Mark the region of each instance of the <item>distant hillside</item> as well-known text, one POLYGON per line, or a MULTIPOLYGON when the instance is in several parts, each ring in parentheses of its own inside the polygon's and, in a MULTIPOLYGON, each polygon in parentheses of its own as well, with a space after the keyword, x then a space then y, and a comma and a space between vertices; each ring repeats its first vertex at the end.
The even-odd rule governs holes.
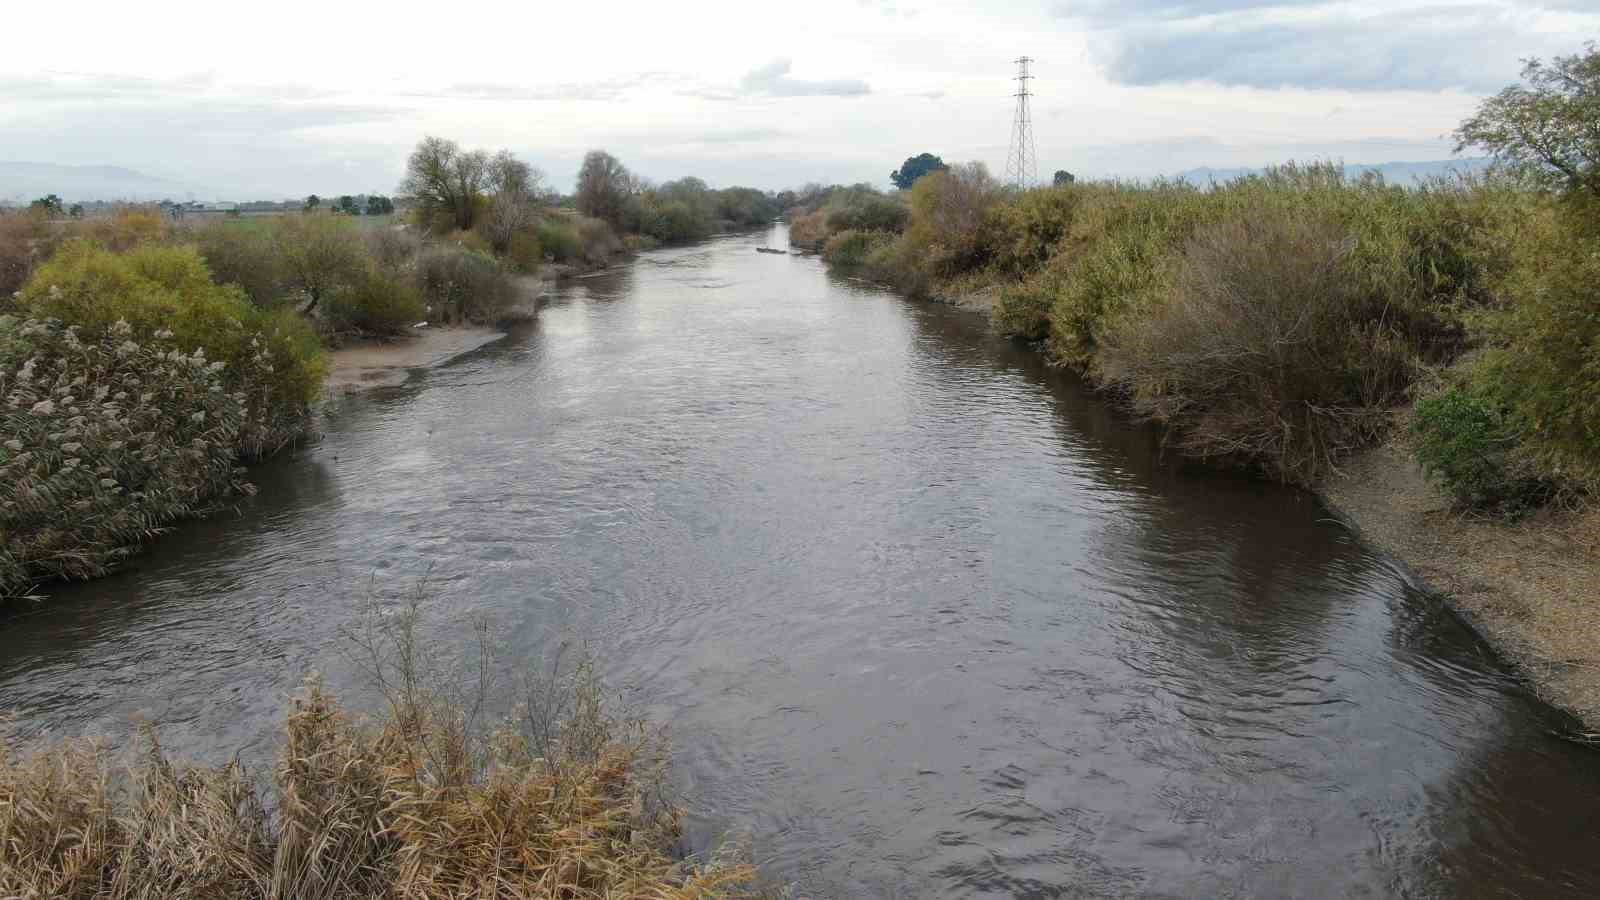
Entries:
POLYGON ((72 166, 22 161, 0 161, 0 201, 24 203, 53 192, 68 202, 103 200, 149 201, 165 199, 185 200, 202 196, 202 191, 195 186, 115 166, 72 166))
MULTIPOLYGON (((1370 172, 1378 172, 1388 183, 1406 185, 1416 184, 1428 178, 1456 172, 1472 173, 1483 171, 1492 162, 1486 158, 1459 159, 1415 162, 1390 162, 1379 164, 1348 164, 1343 167, 1348 176, 1357 177, 1370 172)), ((1177 173, 1173 176, 1198 184, 1223 183, 1263 172, 1261 168, 1234 168, 1222 169, 1203 167, 1177 173)))

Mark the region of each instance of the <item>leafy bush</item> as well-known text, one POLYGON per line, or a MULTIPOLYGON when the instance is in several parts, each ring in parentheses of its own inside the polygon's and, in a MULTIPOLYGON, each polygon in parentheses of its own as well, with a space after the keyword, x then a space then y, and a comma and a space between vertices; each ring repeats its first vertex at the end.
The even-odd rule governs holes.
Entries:
POLYGON ((583 247, 575 224, 554 219, 545 219, 536 225, 535 234, 538 243, 555 263, 568 263, 576 261, 582 258, 583 247))
POLYGON ((422 247, 422 241, 414 232, 406 228, 383 227, 365 231, 363 235, 369 257, 380 270, 391 275, 398 275, 407 271, 414 265, 422 247))
POLYGON ((835 192, 824 206, 828 231, 833 232, 846 230, 898 232, 904 228, 912 215, 906 204, 897 198, 881 194, 869 188, 859 186, 835 192))
POLYGON ((1198 456, 1228 458, 1260 464, 1283 480, 1310 484, 1342 453, 1379 435, 1389 407, 1401 397, 1412 376, 1412 348, 1385 322, 1385 308, 1363 297, 1352 238, 1339 223, 1270 209, 1257 209, 1199 232, 1188 241, 1167 295, 1136 314, 1122 315, 1108 328, 1096 360, 1096 377, 1125 393, 1137 413, 1173 426, 1182 448, 1198 456))
POLYGON ((580 257, 586 264, 596 267, 604 267, 624 249, 621 239, 608 223, 600 219, 585 216, 578 218, 576 230, 581 249, 580 257))
POLYGON ((274 452, 304 434, 311 404, 319 395, 326 365, 313 328, 289 310, 263 311, 250 304, 237 287, 216 285, 195 248, 144 245, 122 256, 81 240, 65 244, 50 261, 36 271, 18 297, 18 306, 26 315, 41 319, 53 318, 81 328, 84 340, 96 340, 120 320, 131 324, 139 341, 162 329, 174 332, 173 342, 185 352, 203 348, 207 358, 227 364, 222 377, 229 390, 245 393, 246 416, 240 437, 239 451, 252 456, 274 452))
POLYGON ((639 232, 665 243, 681 243, 704 238, 713 231, 713 222, 707 214, 682 200, 657 198, 647 195, 639 199, 640 205, 637 228, 639 232))
POLYGON ((789 232, 789 241, 791 245, 810 250, 820 249, 827 241, 829 234, 827 213, 823 209, 791 217, 789 232))
POLYGON ((455 247, 433 247, 424 251, 418 259, 415 275, 417 286, 428 309, 430 321, 492 323, 498 320, 515 300, 516 286, 492 256, 455 247))
POLYGON ((272 224, 272 239, 287 286, 306 295, 311 300, 308 309, 314 309, 328 293, 364 278, 369 264, 359 227, 347 217, 308 213, 277 217, 272 224))
POLYGON ((196 228, 191 235, 215 280, 220 283, 238 285, 254 305, 269 309, 283 301, 286 291, 286 274, 271 232, 255 223, 219 221, 196 228))
POLYGON ((1440 481, 1461 507, 1500 514, 1515 519, 1543 502, 1553 492, 1551 482, 1531 473, 1528 466, 1519 459, 1521 436, 1498 405, 1459 387, 1452 387, 1417 401, 1412 428, 1416 457, 1426 472, 1440 481))
POLYGON ((81 220, 75 224, 72 235, 95 242, 115 252, 124 252, 143 245, 160 242, 168 236, 168 225, 161 212, 153 207, 126 207, 117 210, 110 215, 81 220))
POLYGON ((53 226, 48 215, 36 210, 14 212, 0 212, 0 309, 4 309, 10 302, 14 293, 20 289, 34 269, 52 253, 60 240, 60 231, 53 226))
POLYGON ((507 263, 520 272, 531 274, 537 272, 543 260, 544 250, 536 234, 526 230, 521 230, 512 235, 505 257, 507 263))
POLYGON ((905 229, 905 238, 912 251, 908 256, 932 278, 945 278, 978 268, 986 262, 984 224, 990 209, 1000 198, 999 186, 981 163, 969 163, 921 176, 910 191, 910 217, 905 229))
POLYGON ((984 221, 982 243, 996 272, 1015 277, 1024 276, 1045 266, 1069 232, 1084 193, 1069 185, 1027 191, 993 204, 987 209, 984 221))
POLYGON ((1600 241, 1585 234, 1583 223, 1573 221, 1556 208, 1545 208, 1523 222, 1517 237, 1516 264, 1502 284, 1507 301, 1471 316, 1473 330, 1486 347, 1470 368, 1477 390, 1502 404, 1516 429, 1527 436, 1528 452, 1550 476, 1593 487, 1600 486, 1600 312, 1600 241))
POLYGON ((85 579, 102 575, 170 521, 199 513, 211 499, 243 488, 233 456, 245 423, 243 396, 224 389, 221 361, 209 361, 201 350, 180 349, 166 330, 138 339, 127 322, 117 322, 89 341, 61 323, 0 317, 0 508, 0 599, 22 593, 45 578, 85 579))
POLYGON ((323 318, 328 328, 335 333, 353 332, 377 336, 391 336, 409 333, 413 325, 426 317, 425 305, 417 289, 405 281, 374 269, 352 283, 336 290, 329 296, 323 307, 323 318))
POLYGON ((844 267, 860 267, 867 263, 874 250, 894 240, 893 236, 883 232, 869 232, 846 230, 835 234, 828 240, 823 252, 823 257, 829 264, 844 267))

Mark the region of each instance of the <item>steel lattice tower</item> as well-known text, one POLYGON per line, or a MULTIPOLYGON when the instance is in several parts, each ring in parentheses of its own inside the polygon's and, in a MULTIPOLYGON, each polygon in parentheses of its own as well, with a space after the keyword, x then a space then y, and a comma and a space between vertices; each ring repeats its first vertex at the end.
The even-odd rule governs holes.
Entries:
POLYGON ((1029 99, 1032 95, 1030 88, 1032 57, 1023 56, 1014 61, 1018 67, 1016 79, 1018 86, 1015 96, 1017 100, 1010 151, 1008 157, 1006 176, 1009 182, 1019 188, 1026 189, 1037 183, 1036 156, 1029 99))

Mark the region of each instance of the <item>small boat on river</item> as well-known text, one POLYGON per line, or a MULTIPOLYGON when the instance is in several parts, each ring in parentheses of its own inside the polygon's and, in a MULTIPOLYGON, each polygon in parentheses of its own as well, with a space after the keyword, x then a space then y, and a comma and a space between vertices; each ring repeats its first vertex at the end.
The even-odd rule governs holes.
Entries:
POLYGON ((756 251, 760 253, 779 254, 786 254, 787 251, 775 248, 757 247, 756 251))

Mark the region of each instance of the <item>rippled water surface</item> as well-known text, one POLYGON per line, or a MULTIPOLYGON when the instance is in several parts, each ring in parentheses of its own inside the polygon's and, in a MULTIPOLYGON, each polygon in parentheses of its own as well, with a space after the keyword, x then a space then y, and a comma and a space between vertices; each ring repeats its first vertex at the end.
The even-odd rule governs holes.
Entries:
POLYGON ((813 897, 1600 897, 1600 755, 1551 736, 1568 723, 1532 702, 1470 634, 1305 495, 1259 482, 1182 468, 1072 380, 988 332, 982 318, 827 275, 815 260, 752 253, 782 231, 645 254, 627 267, 565 285, 531 326, 401 388, 345 401, 329 413, 323 442, 255 472, 263 492, 236 515, 182 527, 122 576, 60 590, 45 609, 0 625, 0 703, 28 732, 125 731, 136 716, 159 723, 170 748, 209 759, 269 759, 284 700, 313 667, 360 698, 339 632, 361 591, 400 592, 426 573, 449 620, 484 612, 502 628, 511 660, 531 659, 561 634, 587 639, 630 704, 670 724, 693 850, 730 833, 747 835, 767 870, 813 897))

